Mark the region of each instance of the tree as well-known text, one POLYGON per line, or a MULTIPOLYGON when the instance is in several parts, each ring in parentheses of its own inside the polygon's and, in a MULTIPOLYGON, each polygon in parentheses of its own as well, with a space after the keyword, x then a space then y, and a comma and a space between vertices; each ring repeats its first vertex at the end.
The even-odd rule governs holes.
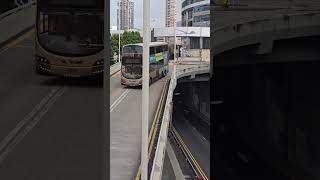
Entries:
MULTIPOLYGON (((124 31, 120 38, 121 42, 120 43, 120 50, 122 50, 122 47, 125 45, 130 44, 141 43, 142 41, 142 39, 139 32, 136 32, 124 31)), ((118 44, 118 40, 119 36, 118 34, 112 34, 114 35, 110 35, 110 58, 113 63, 113 58, 114 54, 120 55, 118 53, 118 48, 119 48, 118 44)))

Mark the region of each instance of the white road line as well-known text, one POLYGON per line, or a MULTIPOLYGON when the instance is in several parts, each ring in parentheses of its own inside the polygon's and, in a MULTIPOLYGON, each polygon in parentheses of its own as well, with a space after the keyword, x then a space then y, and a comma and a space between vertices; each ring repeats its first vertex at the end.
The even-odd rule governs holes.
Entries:
POLYGON ((118 99, 115 100, 110 107, 110 113, 113 112, 113 111, 121 102, 128 94, 130 91, 130 89, 126 89, 118 98, 118 99))
POLYGON ((48 95, 44 97, 36 107, 26 116, 18 124, 4 139, 4 140, 0 142, 0 165, 3 161, 12 150, 33 128, 41 119, 48 111, 61 95, 64 93, 65 89, 64 87, 60 87, 54 89, 50 91, 48 95))
POLYGON ((176 178, 176 180, 184 180, 185 178, 185 177, 182 171, 176 156, 170 142, 168 141, 167 143, 166 150, 169 157, 169 159, 173 168, 174 174, 176 178))

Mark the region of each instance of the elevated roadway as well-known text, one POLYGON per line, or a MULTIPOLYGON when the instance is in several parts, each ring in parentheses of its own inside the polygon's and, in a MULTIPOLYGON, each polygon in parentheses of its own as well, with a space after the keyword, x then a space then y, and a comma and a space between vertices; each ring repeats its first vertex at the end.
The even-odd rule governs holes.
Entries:
MULTIPOLYGON (((320 23, 320 3, 316 1, 311 1, 305 2, 295 1, 291 6, 290 1, 283 0, 281 1, 269 1, 266 3, 262 3, 249 0, 241 1, 247 6, 244 6, 225 8, 218 6, 213 7, 214 16, 212 36, 214 38, 213 45, 213 52, 212 56, 215 56, 226 51, 239 47, 251 45, 256 45, 255 54, 266 54, 271 53, 275 41, 300 37, 303 37, 319 35, 320 23)), ((228 62, 219 62, 213 61, 211 65, 215 64, 217 66, 221 63, 230 63, 228 62)))

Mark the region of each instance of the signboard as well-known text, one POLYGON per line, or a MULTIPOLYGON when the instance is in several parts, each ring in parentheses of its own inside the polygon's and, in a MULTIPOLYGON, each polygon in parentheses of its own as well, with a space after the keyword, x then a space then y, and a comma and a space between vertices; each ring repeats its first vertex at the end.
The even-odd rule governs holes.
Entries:
POLYGON ((160 53, 155 54, 156 58, 156 61, 159 61, 163 59, 163 55, 161 51, 160 53))

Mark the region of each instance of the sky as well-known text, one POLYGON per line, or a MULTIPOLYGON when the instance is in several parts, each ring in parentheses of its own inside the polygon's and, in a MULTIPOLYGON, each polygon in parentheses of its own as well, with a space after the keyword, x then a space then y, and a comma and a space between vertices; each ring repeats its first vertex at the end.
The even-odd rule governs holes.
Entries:
MULTIPOLYGON (((166 0, 150 0, 150 26, 153 27, 165 27, 165 6, 166 0)), ((143 0, 132 0, 134 3, 134 27, 140 29, 144 28, 143 27, 143 0)), ((110 3, 110 27, 112 26, 116 26, 117 24, 117 4, 118 0, 111 0, 110 3)), ((183 0, 177 0, 177 21, 181 21, 181 4, 183 0)))

